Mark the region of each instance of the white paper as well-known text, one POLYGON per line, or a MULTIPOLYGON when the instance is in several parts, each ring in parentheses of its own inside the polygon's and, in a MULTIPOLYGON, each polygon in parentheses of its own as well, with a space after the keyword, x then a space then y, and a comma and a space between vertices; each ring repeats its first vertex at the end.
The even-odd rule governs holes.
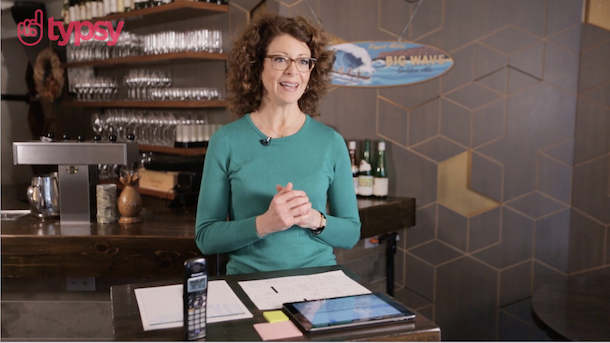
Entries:
MULTIPOLYGON (((179 327, 183 326, 183 319, 182 284, 177 285, 143 288, 135 289, 135 294, 142 321, 144 331, 168 328, 179 327)), ((230 287, 226 281, 222 280, 208 281, 208 291, 206 311, 207 313, 206 324, 232 320, 248 318, 252 318, 252 314, 240 300, 230 287)))
POLYGON ((339 270, 330 272, 298 276, 285 277, 237 282, 242 288, 259 310, 266 310, 281 309, 283 303, 303 301, 371 293, 371 291, 366 288, 347 276, 344 272, 339 270))

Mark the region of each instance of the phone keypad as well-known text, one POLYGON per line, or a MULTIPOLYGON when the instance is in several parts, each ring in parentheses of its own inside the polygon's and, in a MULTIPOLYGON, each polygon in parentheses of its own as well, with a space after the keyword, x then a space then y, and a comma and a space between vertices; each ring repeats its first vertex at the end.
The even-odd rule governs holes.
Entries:
POLYGON ((194 306, 188 310, 188 326, 189 336, 194 337, 205 337, 206 327, 206 296, 202 295, 194 299, 193 304, 194 306))

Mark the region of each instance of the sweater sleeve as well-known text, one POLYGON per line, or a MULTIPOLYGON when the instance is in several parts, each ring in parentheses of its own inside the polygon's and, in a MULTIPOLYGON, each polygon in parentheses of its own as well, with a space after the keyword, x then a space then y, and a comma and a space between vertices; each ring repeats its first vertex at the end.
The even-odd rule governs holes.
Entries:
POLYGON ((337 133, 335 133, 333 164, 334 170, 334 176, 329 186, 328 194, 329 206, 329 213, 326 215, 327 221, 326 229, 317 237, 331 246, 344 249, 350 249, 357 243, 360 238, 360 231, 361 225, 353 183, 350 160, 348 150, 343 138, 337 133))
POLYGON ((210 139, 204 163, 203 174, 197 208, 195 241, 197 245, 203 254, 207 255, 230 252, 251 244, 261 239, 256 232, 256 217, 235 221, 227 221, 231 191, 228 169, 230 158, 230 152, 224 132, 221 127, 210 139))

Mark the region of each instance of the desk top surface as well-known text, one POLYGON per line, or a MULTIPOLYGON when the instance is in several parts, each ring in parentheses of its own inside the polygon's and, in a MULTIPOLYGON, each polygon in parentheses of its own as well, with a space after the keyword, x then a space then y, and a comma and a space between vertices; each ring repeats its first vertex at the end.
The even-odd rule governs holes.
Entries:
MULTIPOLYGON (((261 341, 260 337, 254 328, 253 324, 266 322, 263 316, 263 312, 256 307, 237 283, 239 281, 308 274, 325 272, 335 270, 343 270, 346 274, 366 287, 371 288, 355 274, 341 266, 331 266, 313 268, 224 276, 210 279, 225 279, 236 294, 252 313, 254 318, 208 324, 206 341, 261 341)), ((141 320, 134 291, 137 288, 168 285, 181 283, 180 279, 166 282, 156 282, 115 286, 111 288, 112 309, 115 340, 126 341, 176 341, 183 340, 182 327, 177 328, 147 331, 143 331, 141 320)), ((299 341, 440 341, 440 330, 438 326, 413 310, 417 314, 416 321, 378 325, 326 333, 307 334, 299 338, 289 339, 299 341)))
POLYGON ((532 296, 532 306, 534 314, 541 320, 544 326, 566 339, 576 341, 610 341, 610 274, 588 277, 576 277, 563 282, 550 284, 542 287, 532 296))

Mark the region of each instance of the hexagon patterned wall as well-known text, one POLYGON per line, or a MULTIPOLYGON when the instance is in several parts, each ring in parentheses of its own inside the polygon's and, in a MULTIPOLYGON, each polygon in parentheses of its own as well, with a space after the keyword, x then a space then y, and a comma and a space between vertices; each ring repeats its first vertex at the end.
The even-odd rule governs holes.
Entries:
MULTIPOLYGON (((530 318, 527 299, 546 282, 610 267, 610 59, 610 32, 582 23, 583 0, 424 0, 403 38, 447 51, 455 60, 455 66, 442 77, 414 85, 378 88, 333 87, 323 100, 321 121, 333 127, 347 139, 385 139, 389 144, 392 195, 418 198, 417 226, 402 231, 396 261, 396 296, 440 325, 445 340, 545 339, 530 318)), ((418 4, 400 0, 269 0, 281 15, 301 15, 320 24, 339 41, 397 40, 418 4)), ((373 282, 382 278, 383 261, 359 246, 358 274, 373 282)), ((337 256, 350 256, 355 260, 356 252, 337 256)), ((372 251, 382 257, 382 250, 372 251)))

